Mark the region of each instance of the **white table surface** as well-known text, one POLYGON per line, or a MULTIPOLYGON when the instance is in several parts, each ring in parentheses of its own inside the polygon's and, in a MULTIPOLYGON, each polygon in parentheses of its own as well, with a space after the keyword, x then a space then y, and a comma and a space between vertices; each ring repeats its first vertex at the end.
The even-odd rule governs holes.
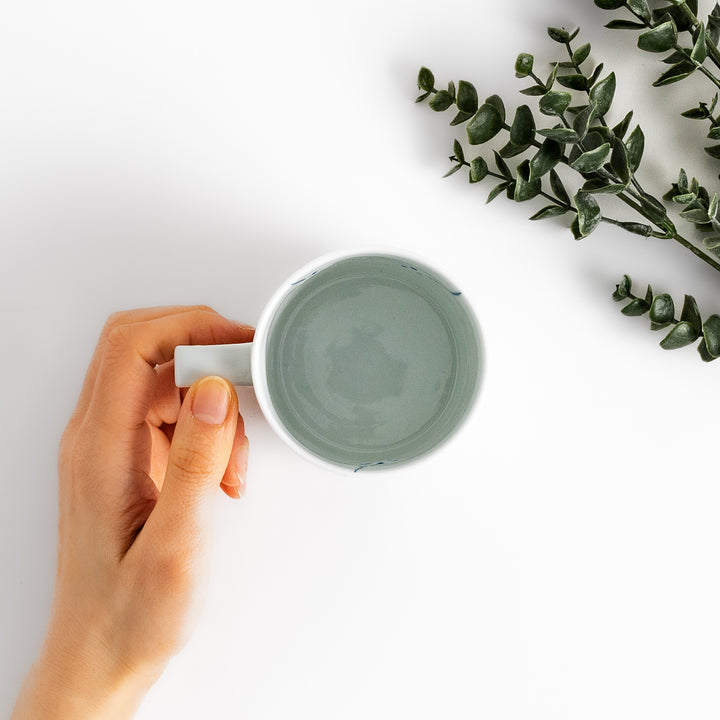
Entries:
POLYGON ((712 95, 703 83, 650 90, 660 63, 633 49, 634 38, 602 29, 611 16, 584 0, 494 2, 366 0, 254 3, 149 0, 120 3, 7 2, 0 15, 0 317, 2 321, 0 447, 3 487, 0 514, 0 716, 6 717, 43 635, 52 592, 56 545, 56 450, 103 322, 112 311, 150 305, 205 303, 233 318, 254 323, 274 289, 296 267, 324 252, 370 243, 392 243, 440 260, 471 300, 482 323, 487 355, 484 387, 476 412, 453 442, 427 461, 394 474, 339 478, 299 459, 270 432, 250 390, 239 393, 252 447, 246 496, 240 503, 219 496, 213 571, 203 616, 192 639, 148 696, 138 717, 348 720, 467 718, 502 720, 717 718, 720 630, 720 481, 716 448, 719 363, 703 364, 694 349, 664 352, 645 318, 625 318, 609 296, 623 273, 675 296, 694 293, 704 313, 720 312, 717 275, 673 242, 636 237, 607 226, 578 244, 560 220, 528 222, 541 203, 484 202, 491 185, 470 186, 460 174, 442 181, 456 133, 444 116, 414 104, 417 70, 428 64, 439 82, 471 80, 482 97, 498 92, 512 110, 523 101, 513 69, 518 52, 533 51, 542 67, 561 50, 544 35, 546 25, 581 25, 596 58, 618 73, 615 123, 632 107, 649 138, 641 178, 660 196, 682 165, 711 185, 719 166, 702 152, 702 131, 675 113, 712 95))

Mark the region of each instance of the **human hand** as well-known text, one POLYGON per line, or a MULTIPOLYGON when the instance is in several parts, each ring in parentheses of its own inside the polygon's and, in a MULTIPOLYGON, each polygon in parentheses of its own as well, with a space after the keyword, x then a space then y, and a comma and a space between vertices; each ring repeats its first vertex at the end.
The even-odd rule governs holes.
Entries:
POLYGON ((248 342, 253 338, 253 328, 236 324, 203 306, 140 309, 110 316, 94 353, 76 408, 61 440, 59 456, 59 534, 57 575, 50 622, 41 654, 25 681, 12 718, 97 719, 131 717, 150 686, 189 637, 208 567, 214 498, 219 485, 231 497, 239 498, 244 490, 248 445, 233 386, 219 378, 204 378, 182 393, 174 384, 173 352, 176 345, 248 342))

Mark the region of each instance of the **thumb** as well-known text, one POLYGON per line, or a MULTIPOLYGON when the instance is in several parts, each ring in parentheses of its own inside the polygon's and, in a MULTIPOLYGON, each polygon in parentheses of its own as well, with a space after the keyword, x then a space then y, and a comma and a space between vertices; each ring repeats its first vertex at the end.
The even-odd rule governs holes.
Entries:
POLYGON ((153 513, 165 537, 181 534, 189 542, 193 542, 193 536, 208 524, 215 496, 230 459, 238 417, 238 405, 235 390, 229 382, 220 377, 210 376, 197 381, 189 390, 182 405, 170 447, 167 470, 160 495, 153 513))

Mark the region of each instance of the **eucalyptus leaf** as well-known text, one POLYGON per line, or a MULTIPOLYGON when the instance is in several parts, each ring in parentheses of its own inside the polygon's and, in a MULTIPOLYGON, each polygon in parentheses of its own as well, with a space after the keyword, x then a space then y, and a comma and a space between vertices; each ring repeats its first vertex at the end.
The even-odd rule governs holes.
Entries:
POLYGON ((448 171, 448 172, 443 175, 443 179, 444 178, 448 177, 459 171, 463 166, 462 164, 458 164, 454 166, 448 171))
POLYGON ((588 133, 590 125, 595 113, 595 108, 594 104, 590 104, 578 112, 573 121, 573 128, 581 141, 588 133))
POLYGON ((524 160, 517 168, 516 184, 514 192, 514 200, 517 202, 524 202, 537 196, 541 190, 541 178, 531 180, 530 175, 529 160, 524 160))
POLYGON ((642 130, 638 124, 629 136, 625 144, 629 166, 633 173, 639 168, 645 145, 645 138, 642 130))
POLYGON ((461 80, 458 85, 457 98, 457 102, 456 103, 459 110, 464 113, 474 114, 478 108, 478 97, 476 89, 471 83, 461 80))
POLYGON ((594 0, 595 5, 603 9, 612 10, 622 8, 625 4, 625 0, 594 0))
POLYGON ((559 163, 562 157, 562 146, 554 140, 546 139, 536 154, 530 161, 530 179, 540 178, 547 173, 559 163))
POLYGON ((610 143, 606 143, 593 150, 584 153, 577 158, 571 165, 573 169, 581 173, 590 173, 596 171, 602 166, 610 152, 610 143))
POLYGON ((524 152, 530 147, 530 143, 523 145, 517 145, 510 140, 498 151, 502 158, 507 159, 518 156, 524 152))
POLYGON ((607 113, 612 103, 614 97, 616 86, 616 78, 614 72, 593 86, 589 94, 590 101, 596 103, 596 110, 595 115, 601 117, 607 113))
POLYGON ((541 96, 545 94, 546 90, 544 86, 536 85, 520 90, 520 93, 529 96, 541 96))
POLYGON ((609 183, 605 180, 601 178, 594 178, 585 182, 581 189, 584 192, 595 194, 618 194, 624 191, 626 187, 624 184, 614 183, 609 183))
POLYGON ((720 159, 720 145, 717 145, 704 148, 705 152, 709 154, 712 158, 720 159))
POLYGON ((577 143, 580 139, 577 133, 573 129, 562 127, 556 127, 558 128, 547 129, 543 129, 536 131, 540 135, 555 140, 560 143, 577 143))
POLYGON ((591 51, 591 47, 590 43, 588 43, 583 45, 579 48, 573 52, 572 58, 572 62, 577 66, 581 65, 584 61, 588 58, 591 51))
POLYGON ((581 91, 587 91, 588 87, 588 78, 580 74, 569 74, 571 75, 557 76, 557 83, 570 89, 581 91))
POLYGON ((572 97, 569 93, 561 91, 549 91, 540 99, 539 108, 543 114, 551 116, 558 116, 562 115, 570 104, 572 97))
POLYGON ((546 91, 550 91, 554 84, 557 75, 559 64, 555 63, 545 83, 545 87, 546 91))
POLYGON ((693 296, 685 295, 684 303, 681 315, 681 320, 690 324, 699 334, 702 327, 702 323, 696 300, 693 296))
POLYGON ((708 133, 707 138, 715 140, 720 139, 720 126, 713 126, 709 132, 708 133))
POLYGON ((486 142, 493 138, 502 129, 503 123, 503 119, 497 108, 493 104, 484 103, 478 110, 468 124, 466 128, 469 144, 474 145, 481 144, 486 142))
POLYGON ((547 32, 550 37, 557 42, 563 44, 570 42, 570 34, 563 28, 558 28, 548 27, 547 32))
POLYGON ((632 176, 628 155, 624 143, 620 140, 616 140, 613 147, 610 162, 611 168, 619 180, 627 185, 631 182, 632 176))
POLYGON ((619 19, 613 20, 606 24, 605 28, 611 29, 632 30, 645 29, 646 25, 638 22, 619 19))
POLYGON ((520 146, 530 144, 534 140, 535 134, 535 122, 531 109, 526 105, 522 105, 517 108, 514 120, 510 130, 510 140, 516 145, 520 146))
POLYGON ((704 62, 708 55, 707 38, 704 24, 701 22, 697 32, 697 36, 691 55, 691 60, 700 66, 704 62))
POLYGON ((714 358, 720 357, 720 316, 714 314, 707 318, 702 327, 702 332, 704 337, 705 347, 709 355, 714 358))
POLYGON ((451 126, 456 126, 465 122, 466 122, 473 117, 474 113, 465 112, 459 111, 450 123, 451 126))
POLYGON ((556 170, 551 168, 549 175, 551 187, 557 199, 566 205, 569 206, 571 202, 568 194, 556 170))
POLYGON ((708 38, 713 45, 717 46, 720 41, 720 6, 716 3, 709 16, 707 22, 707 31, 708 38))
POLYGON ((506 116, 506 112, 504 103, 500 96, 495 94, 488 97, 485 101, 486 104, 494 106, 497 109, 503 123, 505 122, 506 116))
POLYGON ((675 310, 674 303, 671 296, 667 292, 654 297, 650 310, 649 317, 652 323, 652 329, 660 329, 669 325, 674 319, 675 310))
POLYGON ((570 207, 564 207, 556 205, 550 205, 543 208, 529 218, 529 219, 534 221, 563 215, 570 211, 570 207))
POLYGON ((643 299, 639 298, 635 298, 620 310, 624 315, 631 316, 641 316, 650 310, 650 304, 643 299))
POLYGON ((456 139, 453 146, 455 157, 459 163, 463 164, 465 159, 463 149, 459 141, 456 139))
POLYGON ((676 324, 663 340, 659 344, 664 349, 677 349, 688 345, 696 341, 700 335, 697 329, 688 322, 683 321, 676 324))
POLYGON ((511 183, 509 182, 503 182, 494 187, 489 194, 487 199, 486 204, 491 202, 499 195, 509 187, 511 183))
POLYGON ((431 109, 437 112, 445 111, 454 104, 453 98, 446 90, 440 90, 429 100, 428 104, 431 109))
POLYGON ((622 121, 615 126, 612 130, 613 134, 618 138, 622 140, 624 137, 628 129, 633 115, 633 111, 631 109, 626 115, 622 121))
POLYGON ((494 157, 496 166, 498 170, 506 179, 510 180, 514 179, 512 173, 509 167, 497 151, 494 151, 494 157))
POLYGON ((709 115, 707 107, 702 104, 696 108, 692 108, 681 113, 681 116, 690 119, 695 119, 702 120, 707 119, 709 115))
POLYGON ((435 81, 433 73, 426 67, 422 67, 419 72, 417 84, 420 89, 430 92, 434 91, 434 85, 435 81))
POLYGON ((646 237, 652 235, 653 231, 652 227, 646 224, 634 222, 621 221, 614 223, 619 227, 629 232, 646 237))
POLYGON ((482 157, 478 156, 471 161, 469 175, 469 179, 471 183, 481 182, 489 173, 489 169, 486 161, 482 157))
POLYGON ((681 61, 673 66, 659 77, 653 84, 654 87, 658 87, 681 81, 693 73, 696 68, 695 64, 690 61, 681 61))
POLYGON ((517 58, 515 65, 515 73, 517 78, 527 77, 532 72, 534 63, 534 58, 532 55, 525 53, 521 53, 517 58))
POLYGON ((627 7, 637 16, 647 23, 651 23, 652 15, 647 0, 626 0, 627 7))
POLYGON ((628 275, 624 275, 620 283, 616 285, 616 289, 612 296, 613 300, 619 301, 630 296, 632 283, 631 279, 628 275))
POLYGON ((673 20, 669 20, 639 35, 637 43, 639 48, 646 51, 658 53, 667 51, 673 48, 677 41, 677 28, 673 20))
POLYGON ((602 218, 601 210, 595 198, 590 194, 579 191, 575 196, 575 202, 578 213, 578 227, 581 237, 586 237, 595 230, 600 223, 602 218))

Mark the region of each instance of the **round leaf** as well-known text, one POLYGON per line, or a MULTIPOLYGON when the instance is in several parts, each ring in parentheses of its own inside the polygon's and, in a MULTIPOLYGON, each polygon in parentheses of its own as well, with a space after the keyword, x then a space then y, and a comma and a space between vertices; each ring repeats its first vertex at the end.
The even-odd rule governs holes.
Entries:
POLYGON ((434 84, 435 80, 432 72, 426 67, 422 67, 419 72, 418 79, 418 87, 423 90, 428 91, 432 91, 434 88, 434 84))
POLYGON ((649 315, 650 319, 653 324, 653 329, 659 329, 668 325, 673 321, 675 310, 673 300, 669 294, 663 293, 654 298, 651 306, 649 315))
POLYGON ((559 91, 549 91, 540 99, 539 104, 540 110, 543 114, 553 116, 558 116, 562 115, 571 103, 572 97, 570 93, 559 91))
POLYGON ((439 112, 444 111, 453 105, 454 102, 452 97, 446 90, 440 90, 429 100, 428 104, 432 110, 439 112))
POLYGON ((521 78, 528 76, 533 71, 534 59, 532 55, 525 53, 521 53, 516 60, 515 67, 516 77, 521 78))
POLYGON ((542 177, 545 173, 549 172, 562 159, 562 146, 554 140, 547 139, 543 144, 536 154, 530 161, 530 178, 534 179, 542 177))
POLYGON ((709 355, 715 358, 720 356, 720 316, 713 314, 704 322, 702 329, 704 337, 706 349, 709 355))
POLYGON ((602 220, 602 214, 599 205, 593 196, 587 193, 580 191, 575 196, 575 202, 578 213, 578 227, 581 237, 585 237, 594 231, 602 220))
POLYGON ((577 66, 581 65, 588 57, 590 53, 591 49, 591 45, 589 43, 582 46, 573 52, 572 59, 573 63, 577 66))
POLYGON ((673 48, 677 41, 677 29, 673 20, 669 20, 657 26, 640 34, 638 38, 637 44, 639 48, 645 51, 658 53, 665 52, 673 48))
POLYGON ((485 160, 481 157, 476 157, 471 161, 471 165, 469 175, 471 183, 479 182, 487 176, 489 169, 485 160))
POLYGON ((535 134, 535 123, 533 115, 530 109, 527 105, 522 105, 517 108, 515 116, 510 132, 510 139, 512 143, 518 146, 523 146, 529 144, 533 141, 535 134))
POLYGON ((549 36, 555 41, 562 44, 568 43, 570 40, 570 34, 563 28, 558 28, 548 27, 547 30, 549 36))
POLYGON ((517 168, 516 186, 514 192, 514 200, 518 202, 522 202, 533 198, 539 194, 541 190, 541 179, 530 180, 529 175, 529 160, 524 160, 517 168))
POLYGON ((492 139, 502 129, 503 121, 498 109, 493 105, 484 103, 475 114, 466 127, 468 140, 471 145, 475 145, 484 143, 492 139))
POLYGON ((474 114, 478 108, 478 97, 476 89, 471 83, 461 80, 459 83, 457 93, 457 107, 461 112, 474 114))
POLYGON ((589 173, 598 170, 604 163, 610 151, 610 143, 604 143, 596 149, 586 152, 579 156, 571 165, 573 169, 581 173, 589 173))
POLYGON ((643 298, 635 298, 627 305, 621 309, 622 313, 628 316, 641 316, 649 310, 650 306, 643 298))
POLYGON ((699 338, 699 333, 697 329, 692 326, 689 322, 684 321, 677 323, 664 339, 660 343, 661 348, 670 350, 680 348, 689 345, 699 338))

